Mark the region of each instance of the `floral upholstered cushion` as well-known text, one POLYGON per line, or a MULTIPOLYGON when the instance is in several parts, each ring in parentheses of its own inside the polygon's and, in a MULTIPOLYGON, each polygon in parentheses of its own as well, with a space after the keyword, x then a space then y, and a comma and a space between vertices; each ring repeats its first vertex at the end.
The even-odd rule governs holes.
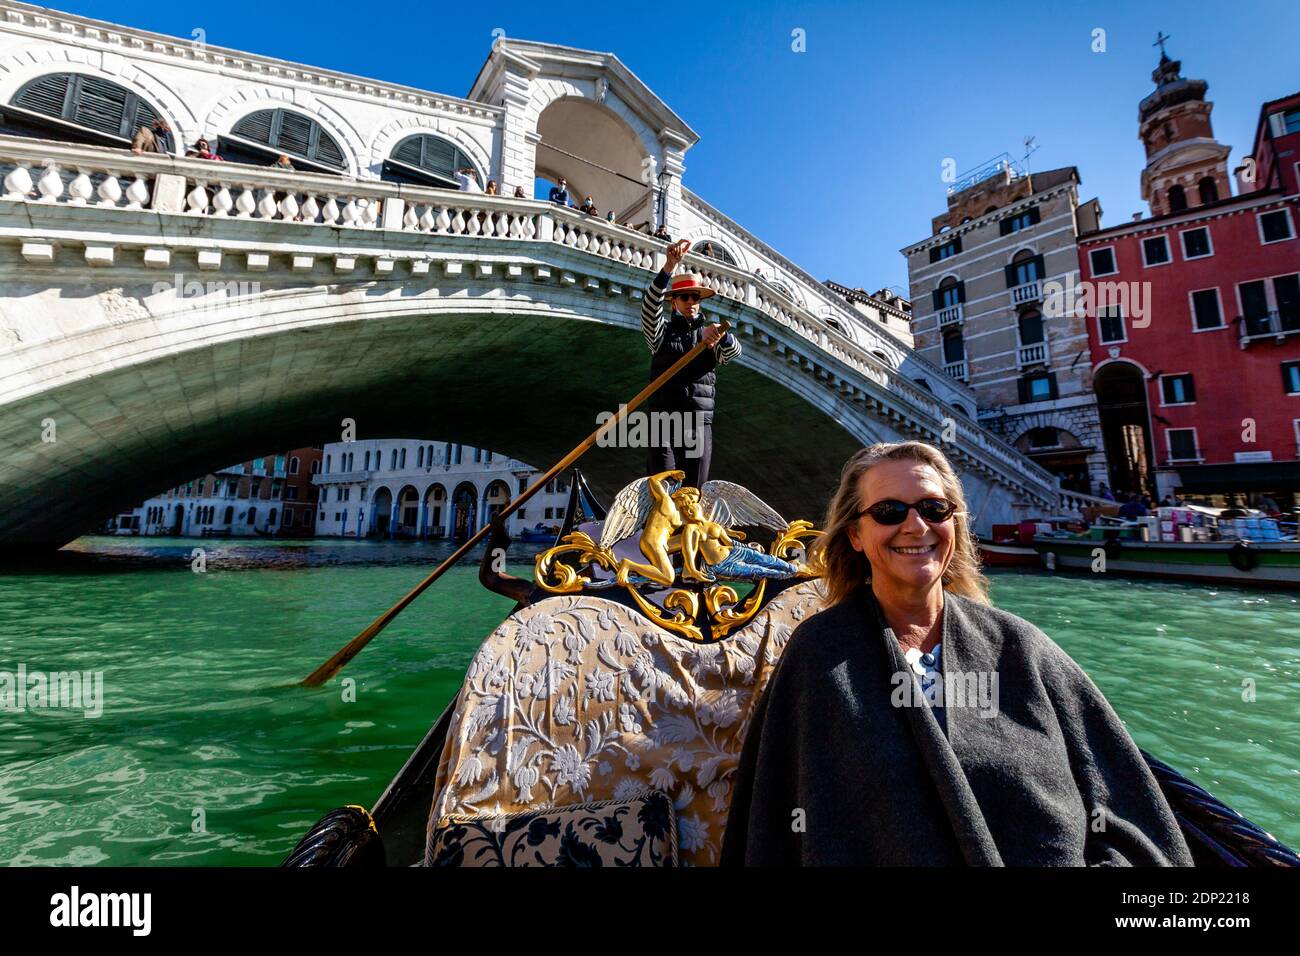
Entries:
POLYGON ((432 863, 434 834, 449 817, 498 815, 595 801, 622 800, 652 788, 668 794, 675 808, 681 865, 717 865, 733 780, 752 712, 795 626, 821 608, 820 581, 803 581, 774 596, 749 623, 715 643, 701 644, 667 631, 629 607, 592 595, 562 595, 541 600, 509 616, 484 642, 473 659, 456 701, 436 777, 426 843, 426 862, 432 863))
POLYGON ((672 867, 677 865, 677 842, 673 804, 663 792, 651 791, 625 801, 603 801, 495 816, 451 816, 435 831, 429 853, 429 865, 457 867, 607 867, 672 867))

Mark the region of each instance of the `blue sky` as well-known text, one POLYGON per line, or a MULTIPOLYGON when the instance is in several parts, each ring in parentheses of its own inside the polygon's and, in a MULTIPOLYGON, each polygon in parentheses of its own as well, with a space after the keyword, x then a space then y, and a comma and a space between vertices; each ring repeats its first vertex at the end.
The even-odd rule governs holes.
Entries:
POLYGON ((1005 151, 1019 157, 1026 134, 1038 138, 1031 169, 1077 165, 1082 177, 1081 199, 1099 196, 1109 226, 1145 209, 1138 190, 1143 154, 1137 135, 1137 102, 1150 91, 1157 30, 1173 35, 1167 49, 1184 63, 1184 75, 1209 80, 1216 138, 1233 146, 1232 165, 1249 149, 1261 103, 1300 90, 1300 4, 1283 2, 1075 3, 1040 2, 788 3, 460 3, 394 2, 360 5, 329 0, 306 3, 230 0, 203 7, 146 0, 49 0, 55 8, 183 37, 202 27, 206 42, 464 96, 489 50, 494 28, 513 36, 614 52, 702 136, 687 156, 686 185, 816 276, 874 290, 886 284, 906 288, 906 265, 898 249, 927 236, 929 219, 946 208, 941 163, 951 157, 963 171, 1005 151), (795 29, 804 30, 806 53, 791 50, 795 29), (1105 30, 1105 52, 1092 52, 1095 29, 1105 30))

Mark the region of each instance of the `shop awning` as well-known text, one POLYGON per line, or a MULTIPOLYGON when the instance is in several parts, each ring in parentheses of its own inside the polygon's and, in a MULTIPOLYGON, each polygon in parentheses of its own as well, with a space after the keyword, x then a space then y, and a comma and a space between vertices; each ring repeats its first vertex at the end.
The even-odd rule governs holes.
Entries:
POLYGON ((1176 469, 1179 476, 1178 486, 1184 492, 1225 494, 1235 492, 1257 492, 1300 491, 1300 461, 1282 461, 1278 462, 1251 462, 1181 466, 1176 469))

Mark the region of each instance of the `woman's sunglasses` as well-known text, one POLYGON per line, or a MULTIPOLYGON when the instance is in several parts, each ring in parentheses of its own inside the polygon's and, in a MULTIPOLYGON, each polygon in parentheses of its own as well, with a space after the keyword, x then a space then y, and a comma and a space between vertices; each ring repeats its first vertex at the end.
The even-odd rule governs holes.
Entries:
POLYGON ((923 519, 931 523, 942 523, 956 515, 956 504, 942 498, 925 498, 911 504, 895 499, 888 499, 877 502, 854 515, 856 519, 868 514, 879 524, 890 526, 901 524, 906 518, 910 510, 914 508, 923 519))

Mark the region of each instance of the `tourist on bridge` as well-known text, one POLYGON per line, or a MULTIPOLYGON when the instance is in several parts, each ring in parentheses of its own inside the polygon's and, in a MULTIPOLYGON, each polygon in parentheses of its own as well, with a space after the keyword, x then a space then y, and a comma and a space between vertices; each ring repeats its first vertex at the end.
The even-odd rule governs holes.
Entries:
POLYGON ((646 467, 647 476, 678 469, 685 473, 684 486, 700 488, 707 481, 712 451, 712 429, 716 389, 716 367, 730 362, 742 353, 740 343, 730 331, 724 335, 717 324, 706 323, 700 315, 700 301, 714 294, 696 274, 686 273, 673 277, 674 271, 689 250, 689 241, 683 240, 668 247, 664 268, 644 291, 641 316, 643 335, 651 352, 650 379, 658 377, 701 340, 711 346, 650 398, 652 412, 680 412, 684 427, 650 447, 646 467), (670 315, 665 319, 663 303, 666 291, 672 303, 670 315))
POLYGON ((479 184, 476 171, 471 167, 465 167, 458 170, 456 175, 459 191, 470 193, 483 193, 482 187, 479 184))
POLYGON ((170 124, 164 119, 158 117, 151 127, 143 125, 136 130, 131 145, 131 151, 136 154, 153 153, 167 154, 172 152, 170 124))
POLYGON ((549 195, 549 200, 554 203, 564 206, 569 206, 569 197, 566 179, 561 178, 558 184, 551 189, 549 195))
POLYGON ((200 137, 196 142, 193 148, 186 152, 187 157, 192 158, 196 158, 208 161, 224 161, 222 157, 211 151, 209 141, 205 138, 200 137))

